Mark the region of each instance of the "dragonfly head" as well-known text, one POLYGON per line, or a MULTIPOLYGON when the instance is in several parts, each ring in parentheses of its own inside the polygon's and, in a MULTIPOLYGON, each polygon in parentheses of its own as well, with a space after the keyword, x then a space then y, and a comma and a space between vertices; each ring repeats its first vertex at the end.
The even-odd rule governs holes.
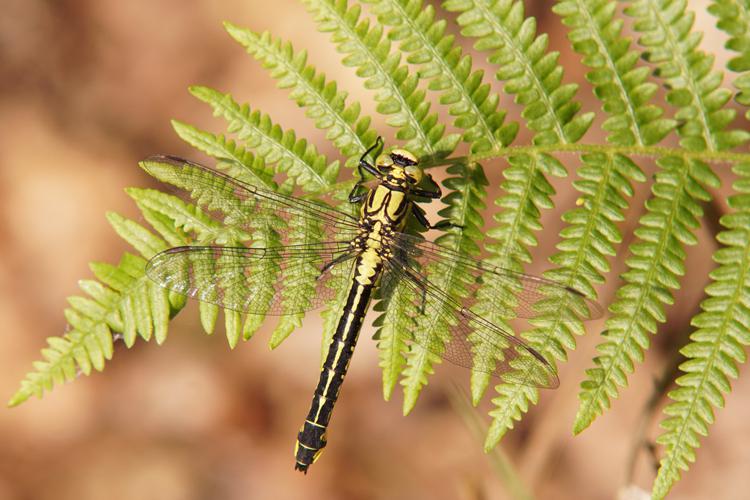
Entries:
POLYGON ((418 160, 413 154, 406 150, 400 149, 395 149, 387 154, 381 154, 376 161, 376 168, 382 174, 386 175, 390 174, 392 177, 404 179, 410 184, 415 185, 420 183, 424 175, 423 170, 418 165, 418 160))

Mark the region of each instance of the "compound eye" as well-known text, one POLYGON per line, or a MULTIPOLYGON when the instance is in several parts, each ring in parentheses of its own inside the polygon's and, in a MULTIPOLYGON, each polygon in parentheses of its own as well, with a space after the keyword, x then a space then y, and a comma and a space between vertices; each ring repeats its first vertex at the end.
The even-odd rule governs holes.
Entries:
POLYGON ((423 170, 416 166, 408 166, 404 169, 406 174, 410 181, 414 184, 418 184, 422 180, 423 176, 423 170))
POLYGON ((376 162, 376 167, 379 171, 384 172, 390 171, 393 167, 394 162, 390 155, 382 154, 377 157, 376 162))

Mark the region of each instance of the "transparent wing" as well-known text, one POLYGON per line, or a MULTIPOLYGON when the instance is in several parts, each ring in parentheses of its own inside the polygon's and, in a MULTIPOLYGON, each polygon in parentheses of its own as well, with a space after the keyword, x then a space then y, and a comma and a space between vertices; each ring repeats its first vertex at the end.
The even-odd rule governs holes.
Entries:
POLYGON ((207 167, 181 158, 165 155, 154 155, 142 162, 143 168, 157 179, 189 191, 198 204, 210 210, 217 210, 225 214, 224 225, 247 231, 262 228, 278 229, 283 245, 291 242, 285 230, 288 224, 297 223, 305 223, 321 232, 321 241, 346 240, 354 237, 358 228, 357 219, 350 215, 314 201, 288 196, 244 183, 236 179, 207 167))
POLYGON ((516 318, 532 318, 542 314, 558 314, 571 321, 600 317, 603 312, 601 306, 574 290, 549 280, 511 271, 487 264, 460 253, 449 250, 415 236, 401 233, 395 236, 393 257, 388 264, 388 273, 384 279, 385 289, 401 287, 399 298, 405 297, 413 303, 415 312, 412 317, 403 319, 404 323, 398 327, 414 332, 413 341, 450 362, 498 377, 507 382, 542 387, 556 387, 559 383, 554 369, 538 351, 510 333, 507 324, 501 326, 489 321, 470 309, 482 299, 483 313, 489 313, 506 321, 516 318), (444 291, 447 281, 461 295, 455 298, 444 291))
POLYGON ((568 316, 568 320, 587 320, 601 318, 604 310, 601 305, 587 298, 578 291, 550 280, 513 271, 485 263, 466 255, 442 247, 436 244, 411 235, 401 233, 396 236, 395 242, 396 252, 408 267, 419 276, 423 276, 421 270, 428 269, 435 276, 455 275, 460 277, 469 297, 475 297, 480 291, 485 298, 494 298, 494 312, 507 319, 518 318, 533 318, 543 314, 557 314, 568 316))
POLYGON ((162 286, 181 294, 230 309, 251 314, 282 315, 299 313, 319 307, 333 299, 346 282, 352 262, 349 258, 355 255, 347 242, 326 242, 313 244, 266 248, 226 247, 216 246, 188 246, 172 248, 158 254, 149 261, 146 271, 149 277, 162 286), (341 263, 321 274, 324 266, 335 261, 341 263))
POLYGON ((493 375, 506 382, 553 389, 559 385, 559 380, 554 369, 541 354, 520 339, 511 335, 498 326, 482 318, 444 292, 422 273, 410 266, 400 257, 387 262, 387 272, 383 286, 394 290, 400 299, 412 300, 415 315, 403 318, 397 328, 402 331, 412 331, 414 342, 444 359, 457 365, 493 375))

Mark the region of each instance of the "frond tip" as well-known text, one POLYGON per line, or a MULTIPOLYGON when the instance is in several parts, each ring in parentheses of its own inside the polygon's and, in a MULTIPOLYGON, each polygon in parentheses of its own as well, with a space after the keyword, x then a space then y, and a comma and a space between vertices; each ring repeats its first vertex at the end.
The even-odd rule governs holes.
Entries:
MULTIPOLYGON (((89 296, 85 297, 75 296, 69 298, 70 307, 64 311, 70 330, 61 337, 51 337, 47 339, 48 347, 42 350, 43 360, 34 363, 34 370, 27 374, 18 390, 9 401, 9 406, 19 405, 33 395, 40 397, 55 386, 72 380, 80 374, 89 375, 93 370, 102 371, 113 355, 113 337, 120 334, 127 346, 133 346, 137 336, 149 341, 153 336, 160 343, 165 340, 171 310, 180 307, 185 301, 178 296, 173 296, 174 303, 170 303, 170 293, 153 283, 144 276, 145 259, 126 253, 117 267, 101 263, 90 266, 99 281, 82 280, 79 287, 89 296)), ((124 218, 115 222, 127 223, 124 218)))

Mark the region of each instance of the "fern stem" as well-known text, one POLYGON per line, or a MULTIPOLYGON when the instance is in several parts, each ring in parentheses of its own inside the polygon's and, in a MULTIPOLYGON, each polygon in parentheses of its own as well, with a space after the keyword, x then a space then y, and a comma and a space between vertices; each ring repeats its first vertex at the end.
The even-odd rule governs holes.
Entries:
POLYGON ((744 153, 714 150, 706 151, 695 151, 678 148, 655 146, 625 146, 573 143, 574 144, 560 143, 562 144, 540 145, 510 146, 493 150, 467 155, 467 160, 478 162, 499 157, 507 157, 515 154, 556 153, 595 153, 612 154, 617 153, 629 156, 659 158, 669 156, 681 157, 686 160, 701 160, 716 163, 733 163, 750 162, 750 153, 744 153))

